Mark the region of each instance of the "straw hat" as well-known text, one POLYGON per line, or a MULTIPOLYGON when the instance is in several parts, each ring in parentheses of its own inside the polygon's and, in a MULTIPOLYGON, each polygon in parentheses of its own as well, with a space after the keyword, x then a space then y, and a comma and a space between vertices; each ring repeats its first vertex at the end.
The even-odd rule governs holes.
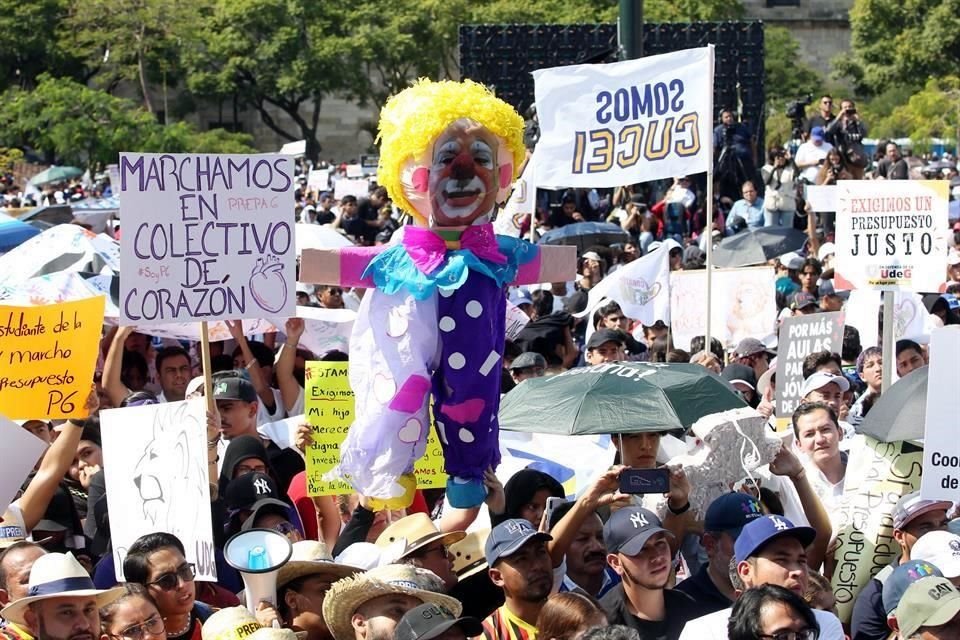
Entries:
POLYGON ((404 517, 394 522, 383 531, 377 539, 375 544, 379 547, 384 548, 402 538, 407 542, 400 559, 438 540, 447 546, 464 539, 466 533, 462 531, 444 533, 438 530, 434 523, 426 513, 416 513, 404 517))
POLYGON ((323 617, 335 640, 353 640, 354 636, 351 618, 359 607, 369 601, 382 596, 394 594, 408 595, 418 599, 425 603, 431 603, 447 608, 458 617, 462 611, 462 604, 457 600, 440 592, 444 583, 432 572, 409 565, 393 564, 375 568, 352 577, 345 578, 335 583, 327 593, 324 599, 322 609, 323 617))
POLYGON ((489 528, 468 533, 464 539, 450 546, 449 550, 453 558, 454 571, 461 581, 487 569, 487 565, 484 553, 484 545, 490 532, 489 528))
POLYGON ((291 559, 284 565, 280 569, 277 576, 277 589, 301 577, 309 575, 321 575, 330 577, 333 582, 360 572, 360 568, 335 563, 325 544, 320 541, 304 540, 293 543, 291 559))
POLYGON ((107 590, 96 589, 89 575, 70 552, 65 554, 59 553, 50 553, 40 557, 34 563, 31 570, 28 585, 28 596, 15 601, 0 611, 0 617, 20 625, 25 625, 23 614, 30 604, 43 600, 58 597, 95 597, 99 609, 115 600, 125 593, 125 587, 117 587, 107 590))
POLYGON ((306 640, 307 632, 294 632, 288 629, 281 629, 265 628, 259 623, 254 614, 244 607, 238 606, 218 610, 214 613, 203 623, 201 631, 202 640, 306 640))

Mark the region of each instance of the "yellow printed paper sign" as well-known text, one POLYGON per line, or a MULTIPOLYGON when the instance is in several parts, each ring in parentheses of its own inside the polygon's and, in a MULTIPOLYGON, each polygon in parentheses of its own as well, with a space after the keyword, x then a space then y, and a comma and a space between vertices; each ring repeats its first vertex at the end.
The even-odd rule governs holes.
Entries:
POLYGON ((104 310, 104 296, 53 305, 32 307, 0 306, 0 413, 14 419, 61 419, 84 416, 84 406, 88 396, 96 364, 104 310))
MULTIPOLYGON (((324 475, 336 466, 340 457, 340 448, 355 417, 355 398, 348 379, 348 362, 307 362, 305 380, 305 410, 306 418, 312 429, 313 442, 306 451, 306 470, 307 494, 311 496, 351 494, 354 490, 348 483, 340 479, 329 481, 323 479, 324 475)), ((430 430, 425 453, 415 464, 418 488, 445 487, 444 465, 441 446, 435 435, 435 429, 430 430)))

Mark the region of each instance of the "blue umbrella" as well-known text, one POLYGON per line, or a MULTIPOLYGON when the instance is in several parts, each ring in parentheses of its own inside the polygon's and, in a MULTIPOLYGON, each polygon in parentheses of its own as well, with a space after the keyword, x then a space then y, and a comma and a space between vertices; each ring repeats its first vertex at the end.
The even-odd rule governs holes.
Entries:
POLYGON ((539 244, 558 245, 568 245, 577 246, 581 254, 589 247, 595 245, 607 246, 618 243, 625 243, 630 241, 630 236, 619 225, 605 222, 581 222, 567 225, 547 232, 539 240, 539 244))
POLYGON ((4 253, 18 246, 27 240, 41 232, 40 230, 30 225, 5 214, 0 213, 0 253, 4 253))

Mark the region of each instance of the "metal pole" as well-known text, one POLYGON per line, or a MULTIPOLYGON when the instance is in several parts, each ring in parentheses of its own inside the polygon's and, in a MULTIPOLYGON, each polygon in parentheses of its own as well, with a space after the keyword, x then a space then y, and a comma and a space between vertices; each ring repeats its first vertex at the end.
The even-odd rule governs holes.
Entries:
MULTIPOLYGON (((713 242, 712 238, 714 211, 714 173, 713 169, 714 155, 714 144, 713 129, 711 120, 710 132, 707 140, 709 169, 707 173, 706 200, 706 225, 704 231, 706 235, 706 323, 704 349, 709 353, 712 347, 712 328, 711 324, 712 310, 712 273, 713 269, 712 246, 713 242)), ((711 47, 709 66, 710 89, 709 96, 709 117, 713 119, 714 109, 713 90, 715 69, 714 64, 714 54, 712 44, 711 47)))
POLYGON ((643 0, 619 0, 618 34, 621 57, 625 60, 637 59, 643 56, 643 0))
POLYGON ((883 305, 883 329, 881 346, 882 352, 882 392, 886 392, 892 383, 892 373, 896 358, 894 347, 894 292, 890 291, 882 291, 883 305))

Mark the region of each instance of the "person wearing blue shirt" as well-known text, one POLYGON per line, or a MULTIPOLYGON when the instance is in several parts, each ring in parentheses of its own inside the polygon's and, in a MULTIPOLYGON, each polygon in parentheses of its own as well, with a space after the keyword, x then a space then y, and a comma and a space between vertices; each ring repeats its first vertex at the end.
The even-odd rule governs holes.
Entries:
POLYGON ((743 182, 741 193, 743 197, 734 203, 727 218, 726 231, 727 236, 737 233, 746 227, 751 231, 764 227, 764 209, 763 198, 759 197, 755 186, 751 181, 743 182))

